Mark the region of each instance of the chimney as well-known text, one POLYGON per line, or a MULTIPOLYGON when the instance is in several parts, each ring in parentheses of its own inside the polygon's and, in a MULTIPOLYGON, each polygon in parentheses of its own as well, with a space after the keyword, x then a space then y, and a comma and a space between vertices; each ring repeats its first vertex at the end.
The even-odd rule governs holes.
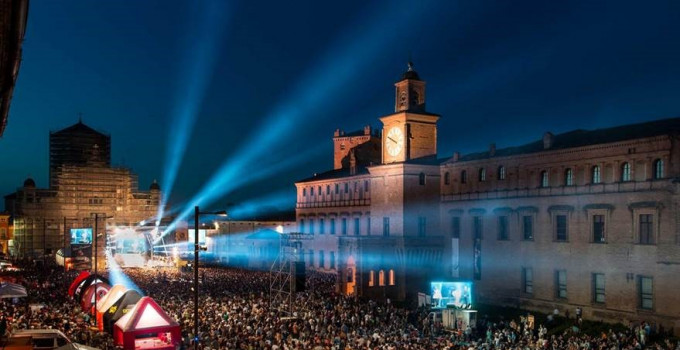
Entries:
POLYGON ((495 143, 491 143, 489 148, 489 152, 490 156, 491 157, 495 156, 496 151, 496 147, 495 143))
POLYGON ((339 137, 341 132, 342 131, 338 128, 339 129, 336 129, 334 133, 334 137, 339 137))
POLYGON ((364 127, 364 135, 371 135, 371 127, 372 126, 368 125, 364 127))
POLYGON ((550 132, 546 132, 543 137, 543 141, 544 149, 550 149, 553 145, 554 139, 554 135, 550 132))
POLYGON ((456 162, 458 161, 460 157, 460 153, 458 152, 454 152, 453 157, 453 161, 456 162))

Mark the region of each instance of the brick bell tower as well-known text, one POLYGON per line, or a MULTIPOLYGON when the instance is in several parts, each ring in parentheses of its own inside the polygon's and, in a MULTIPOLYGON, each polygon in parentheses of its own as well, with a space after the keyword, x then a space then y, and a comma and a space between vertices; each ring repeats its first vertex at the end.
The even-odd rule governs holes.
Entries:
POLYGON ((407 70, 402 76, 401 80, 395 83, 395 113, 381 118, 380 119, 383 124, 383 141, 382 163, 385 164, 405 161, 430 156, 436 156, 437 132, 437 123, 439 115, 426 112, 425 107, 426 98, 425 89, 425 82, 421 80, 412 62, 409 62, 407 70))

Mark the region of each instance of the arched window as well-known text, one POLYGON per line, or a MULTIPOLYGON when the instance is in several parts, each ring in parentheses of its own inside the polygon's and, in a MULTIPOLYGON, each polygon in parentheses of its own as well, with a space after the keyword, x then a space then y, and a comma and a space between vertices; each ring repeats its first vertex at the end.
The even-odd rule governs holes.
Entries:
POLYGON ((379 273, 379 286, 385 286, 385 274, 384 270, 380 270, 379 273))
POLYGON ((564 179, 565 186, 572 186, 573 184, 573 171, 571 168, 567 168, 565 171, 565 181, 564 179))
POLYGON ((660 179, 664 178, 664 164, 662 159, 656 159, 653 163, 654 169, 653 178, 656 179, 660 179))
POLYGON ((595 184, 599 184, 601 181, 601 173, 600 166, 596 166, 598 165, 592 167, 592 183, 595 184))
POLYGON ((369 280, 368 284, 370 288, 371 287, 375 285, 375 280, 374 282, 375 276, 375 274, 373 270, 370 270, 369 275, 369 280))
POLYGON ((485 168, 480 168, 479 171, 479 176, 478 178, 480 182, 486 181, 486 172, 485 168))
POLYGON ((421 185, 425 185, 426 180, 426 176, 425 174, 421 172, 419 175, 419 184, 421 185))
POLYGON ((390 269, 389 272, 389 284, 390 286, 394 286, 395 284, 395 273, 393 269, 390 269))
POLYGON ((450 173, 448 172, 447 171, 444 175, 444 183, 445 185, 449 185, 450 183, 450 173))
POLYGON ((544 188, 549 186, 548 172, 546 171, 541 171, 540 176, 540 187, 544 187, 544 188))
POLYGON ((464 171, 461 171, 461 183, 465 184, 466 182, 467 184, 467 174, 466 170, 462 170, 464 171))
POLYGON ((621 181, 626 182, 631 180, 631 167, 629 163, 628 162, 624 162, 621 167, 621 181))
POLYGON ((504 166, 499 166, 498 171, 498 179, 500 180, 504 180, 506 177, 506 170, 504 166))

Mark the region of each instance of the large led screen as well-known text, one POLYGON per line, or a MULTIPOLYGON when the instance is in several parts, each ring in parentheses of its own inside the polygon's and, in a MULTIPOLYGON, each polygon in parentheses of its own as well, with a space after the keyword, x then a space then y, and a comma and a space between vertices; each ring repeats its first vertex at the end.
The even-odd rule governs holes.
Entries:
POLYGON ((92 244, 92 228, 70 228, 71 238, 71 244, 92 244))
POLYGON ((431 288, 433 307, 438 308, 471 308, 473 303, 472 288, 472 282, 431 282, 431 288))

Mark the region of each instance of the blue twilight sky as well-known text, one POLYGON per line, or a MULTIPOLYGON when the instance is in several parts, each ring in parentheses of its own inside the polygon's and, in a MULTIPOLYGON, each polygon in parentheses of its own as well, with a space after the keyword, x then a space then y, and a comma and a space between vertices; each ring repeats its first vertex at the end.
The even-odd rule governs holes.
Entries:
POLYGON ((411 57, 421 78, 427 81, 427 110, 442 115, 439 125, 439 157, 482 150, 494 141, 499 148, 538 140, 545 131, 562 132, 578 128, 596 128, 680 116, 680 1, 338 1, 65 1, 33 0, 30 4, 23 58, 5 134, 0 140, 0 192, 7 195, 31 175, 40 187, 47 186, 48 134, 77 122, 80 112, 85 123, 112 136, 112 163, 132 168, 144 189, 156 178, 165 191, 174 182, 169 201, 177 207, 182 203, 222 207, 229 202, 293 206, 295 180, 332 168, 331 135, 336 128, 352 131, 368 124, 379 126, 378 117, 393 112, 393 86, 411 57))

